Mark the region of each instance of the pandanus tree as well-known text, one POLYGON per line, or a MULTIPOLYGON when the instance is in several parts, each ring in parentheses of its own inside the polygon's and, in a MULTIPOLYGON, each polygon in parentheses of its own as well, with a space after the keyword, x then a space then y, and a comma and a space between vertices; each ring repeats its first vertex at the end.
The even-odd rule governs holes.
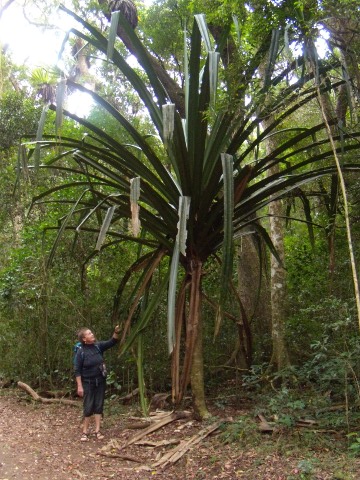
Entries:
MULTIPOLYGON (((204 391, 202 341, 203 276, 206 263, 215 258, 219 265, 219 292, 216 301, 215 333, 219 332, 227 299, 234 291, 232 277, 234 242, 249 231, 262 239, 276 256, 266 230, 256 217, 270 201, 284 197, 307 182, 333 173, 332 155, 323 121, 311 126, 298 126, 281 131, 282 125, 315 100, 314 73, 306 73, 304 57, 285 65, 278 64, 278 33, 266 38, 243 72, 237 88, 229 88, 219 76, 222 70, 220 58, 227 38, 225 34, 216 43, 210 35, 203 15, 195 15, 190 38, 186 39, 184 53, 184 113, 173 104, 142 43, 121 12, 113 13, 109 39, 81 18, 64 8, 83 28, 70 31, 96 49, 121 72, 137 93, 150 117, 158 136, 144 135, 131 124, 124 115, 98 94, 65 79, 71 88, 86 92, 126 133, 131 142, 122 143, 95 124, 64 110, 60 101, 51 108, 81 124, 89 133, 81 139, 54 134, 28 144, 30 154, 39 147, 42 158, 41 168, 55 168, 71 174, 71 180, 38 195, 34 200, 34 205, 48 195, 70 189, 79 193, 68 214, 60 220, 59 233, 49 259, 51 263, 61 233, 72 228, 76 235, 95 228, 86 226, 96 220, 99 233, 96 252, 126 239, 145 248, 122 279, 116 296, 115 311, 120 307, 127 312, 123 322, 122 352, 129 348, 149 324, 159 303, 167 296, 168 345, 172 363, 172 395, 174 403, 179 404, 190 383, 196 412, 203 418, 207 415, 204 391), (126 33, 143 71, 141 77, 113 45, 114 33, 119 27, 126 33), (268 152, 262 148, 264 140, 276 132, 280 139, 274 151, 268 152), (138 276, 135 286, 126 299, 120 296, 135 272, 138 276), (256 72, 267 57, 266 79, 260 82, 256 72), (133 228, 132 235, 119 227, 124 219, 130 219, 133 228), (154 283, 153 278, 161 265, 161 280, 154 283), (260 127, 265 118, 271 119, 262 131, 260 127)), ((352 151, 359 148, 358 133, 341 132, 335 139, 342 155, 344 171, 357 170, 358 166, 352 159, 352 151)), ((317 75, 321 78, 338 65, 336 59, 318 63, 317 75)), ((320 87, 327 92, 344 83, 341 79, 334 83, 324 82, 320 87)))

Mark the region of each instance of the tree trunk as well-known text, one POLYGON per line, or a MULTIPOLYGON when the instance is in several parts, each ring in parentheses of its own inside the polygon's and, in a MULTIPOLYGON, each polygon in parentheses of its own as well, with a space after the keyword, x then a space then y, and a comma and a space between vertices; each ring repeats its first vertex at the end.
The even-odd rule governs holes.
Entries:
POLYGON ((193 353, 192 364, 190 377, 194 412, 196 418, 201 419, 207 419, 210 415, 206 405, 204 382, 203 352, 203 337, 201 313, 200 312, 198 323, 198 331, 193 353))
MULTIPOLYGON (((272 346, 272 355, 270 363, 273 368, 277 371, 284 369, 290 365, 288 350, 286 344, 286 330, 285 326, 286 318, 286 272, 284 266, 285 253, 284 250, 284 227, 283 223, 284 209, 281 200, 273 200, 269 205, 269 211, 270 237, 281 261, 281 264, 272 254, 270 258, 271 271, 270 274, 271 288, 271 316, 272 324, 271 328, 272 346)), ((270 154, 277 147, 277 136, 272 136, 266 139, 266 146, 267 154, 270 154)), ((277 165, 269 169, 269 176, 276 175, 279 171, 279 166, 277 165)), ((265 129, 268 122, 272 122, 271 118, 263 123, 265 129)))
MULTIPOLYGON (((242 237, 237 249, 237 266, 238 288, 239 296, 248 321, 251 326, 251 332, 258 347, 258 351, 262 351, 266 355, 269 346, 263 342, 267 337, 264 332, 270 332, 271 325, 269 320, 271 316, 270 307, 270 297, 266 283, 266 279, 262 272, 260 253, 256 249, 253 237, 249 234, 242 237)), ((244 346, 242 346, 238 355, 238 360, 237 365, 241 368, 247 368, 248 366, 244 352, 244 346)))
MULTIPOLYGON (((278 371, 288 367, 290 363, 286 342, 285 320, 286 318, 286 272, 284 266, 280 264, 273 254, 270 261, 271 267, 271 310, 272 326, 271 330, 272 340, 272 350, 271 365, 278 371)), ((284 262, 283 221, 281 217, 283 210, 282 202, 278 200, 273 202, 269 205, 270 223, 270 236, 274 246, 282 262, 284 262)))
POLYGON ((209 415, 206 405, 205 396, 203 358, 203 338, 201 308, 201 296, 202 262, 198 259, 192 256, 189 260, 189 269, 182 287, 179 292, 177 300, 178 317, 177 326, 176 343, 174 347, 172 363, 173 401, 177 404, 181 403, 190 382, 192 392, 193 404, 195 414, 199 419, 207 418, 209 415), (185 323, 185 353, 181 375, 179 379, 180 363, 180 356, 181 328, 185 323), (186 297, 185 292, 189 292, 188 312, 186 315, 186 297))

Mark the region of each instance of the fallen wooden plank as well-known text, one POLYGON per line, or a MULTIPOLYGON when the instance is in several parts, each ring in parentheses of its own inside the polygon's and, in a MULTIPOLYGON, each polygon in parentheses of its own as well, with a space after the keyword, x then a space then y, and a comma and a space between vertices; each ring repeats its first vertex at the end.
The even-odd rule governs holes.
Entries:
POLYGON ((134 436, 125 443, 121 448, 122 449, 137 442, 143 438, 147 435, 154 432, 158 430, 164 426, 178 420, 191 417, 191 413, 187 412, 175 412, 163 418, 159 421, 151 425, 147 428, 138 434, 134 436))
POLYGON ((165 469, 168 465, 176 463, 180 458, 192 448, 203 440, 212 433, 219 428, 219 426, 226 420, 222 419, 202 430, 188 440, 180 442, 180 444, 169 452, 168 452, 157 461, 153 464, 153 468, 161 467, 161 469, 165 469))

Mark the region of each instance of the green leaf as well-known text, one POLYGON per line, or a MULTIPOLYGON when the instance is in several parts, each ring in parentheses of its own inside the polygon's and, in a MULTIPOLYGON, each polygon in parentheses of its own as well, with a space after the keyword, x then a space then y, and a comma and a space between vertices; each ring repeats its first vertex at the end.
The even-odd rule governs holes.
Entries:
POLYGON ((186 224, 189 217, 189 214, 191 199, 190 197, 186 197, 181 196, 179 199, 179 203, 178 214, 179 220, 177 226, 178 231, 177 232, 176 243, 178 244, 180 253, 186 256, 186 242, 188 233, 186 224))
POLYGON ((167 314, 167 321, 168 349, 170 355, 172 353, 175 345, 175 328, 176 306, 176 292, 178 273, 180 251, 178 242, 176 242, 172 253, 170 270, 169 281, 168 295, 167 314))
POLYGON ((59 228, 57 236, 54 242, 47 261, 47 268, 50 268, 52 265, 56 251, 61 239, 64 232, 78 205, 84 196, 88 191, 89 190, 85 190, 80 196, 74 204, 65 218, 62 222, 60 228, 59 228))
POLYGON ((232 16, 235 27, 235 29, 237 36, 238 42, 240 45, 241 39, 241 32, 239 24, 238 17, 235 15, 232 16))
POLYGON ((98 237, 95 249, 98 252, 101 248, 105 239, 106 234, 110 226, 116 207, 115 205, 112 206, 108 208, 108 209, 98 237))
POLYGON ((139 333, 143 331, 147 326, 155 310, 158 306, 163 298, 163 294, 168 286, 170 271, 169 267, 161 282, 158 286, 156 291, 152 295, 151 300, 145 310, 138 322, 134 326, 132 330, 121 349, 121 354, 125 353, 132 345, 139 333))
POLYGON ((56 111, 55 130, 57 135, 59 135, 59 131, 62 125, 63 119, 63 108, 65 96, 66 88, 66 81, 63 77, 59 82, 57 86, 56 95, 56 111))
POLYGON ((233 225, 234 207, 234 189, 233 166, 233 156, 226 154, 222 154, 221 158, 223 173, 223 177, 224 193, 223 197, 224 207, 224 236, 223 243, 220 282, 220 293, 219 310, 216 318, 215 331, 215 335, 218 334, 222 317, 222 309, 229 290, 228 286, 231 276, 233 265, 234 245, 233 241, 234 233, 233 225))
POLYGON ((184 82, 185 104, 185 116, 184 123, 185 127, 184 130, 185 134, 186 144, 188 144, 188 136, 187 121, 189 114, 189 68, 188 61, 187 36, 186 22, 185 21, 184 30, 184 82))
POLYGON ((42 110, 41 116, 38 125, 38 127, 36 135, 36 144, 34 152, 34 159, 35 171, 37 171, 39 167, 40 161, 40 150, 41 146, 40 142, 41 142, 44 130, 46 119, 47 114, 49 107, 48 105, 45 105, 42 110))
POLYGON ((220 57, 220 53, 218 52, 209 52, 209 66, 210 74, 209 72, 210 78, 210 100, 213 107, 215 106, 216 100, 217 87, 218 79, 218 70, 220 57))
POLYGON ((111 13, 111 20, 109 33, 107 51, 107 57, 110 61, 111 60, 113 56, 114 49, 117 33, 117 31, 119 23, 120 11, 116 11, 111 13))
POLYGON ((213 50, 212 45, 206 21, 205 16, 204 14, 196 14, 195 17, 197 23, 203 39, 205 44, 205 47, 208 53, 213 50))
POLYGON ((270 48, 268 64, 265 74, 264 85, 265 88, 269 86, 271 82, 271 77, 273 73, 275 66, 279 47, 279 43, 280 31, 276 29, 274 29, 273 28, 270 48))

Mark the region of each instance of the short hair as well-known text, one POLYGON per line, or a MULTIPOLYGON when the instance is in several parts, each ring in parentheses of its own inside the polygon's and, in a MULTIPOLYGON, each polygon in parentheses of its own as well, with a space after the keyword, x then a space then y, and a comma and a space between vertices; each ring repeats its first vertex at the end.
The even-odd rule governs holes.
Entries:
POLYGON ((84 343, 84 339, 85 333, 90 329, 86 327, 82 327, 78 332, 77 334, 78 340, 79 342, 84 343))

